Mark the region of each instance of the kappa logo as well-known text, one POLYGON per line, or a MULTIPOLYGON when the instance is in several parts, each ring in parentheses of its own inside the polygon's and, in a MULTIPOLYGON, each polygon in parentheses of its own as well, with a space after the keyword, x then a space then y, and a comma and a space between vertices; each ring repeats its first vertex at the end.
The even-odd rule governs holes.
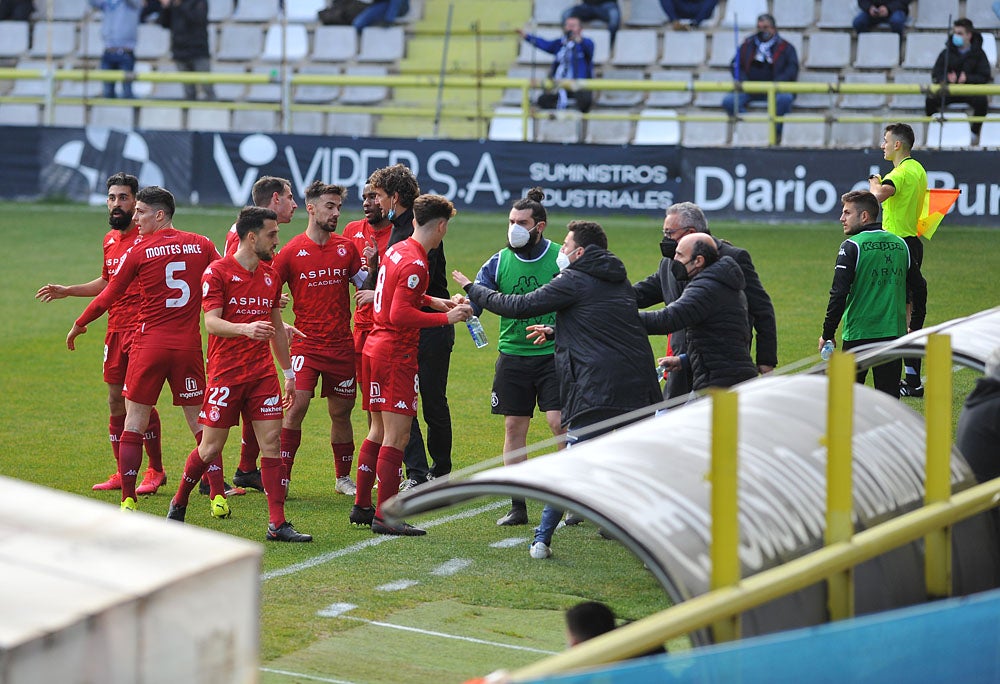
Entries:
POLYGON ((232 277, 231 282, 242 282, 242 279, 238 276, 234 274, 232 277))
POLYGON ((304 249, 300 249, 298 253, 295 255, 298 257, 307 257, 309 256, 309 252, 304 249))
POLYGON ((414 259, 414 264, 418 266, 425 266, 425 263, 420 259, 416 259, 415 261, 414 259))
POLYGON ((280 400, 280 396, 276 395, 264 400, 263 405, 266 406, 275 406, 279 404, 280 400))
POLYGON ((352 237, 356 239, 366 239, 366 238, 362 231, 357 231, 352 237))
POLYGON ((395 404, 395 408, 406 410, 410 408, 409 407, 407 403, 403 401, 399 401, 395 404))

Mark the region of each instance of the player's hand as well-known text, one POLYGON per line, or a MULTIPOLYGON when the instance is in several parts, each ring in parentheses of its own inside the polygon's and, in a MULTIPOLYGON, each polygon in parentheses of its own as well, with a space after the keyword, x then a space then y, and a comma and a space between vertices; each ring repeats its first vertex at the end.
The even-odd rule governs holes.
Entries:
POLYGON ((68 289, 66 286, 55 284, 46 284, 37 291, 35 298, 43 302, 49 302, 57 299, 61 299, 68 296, 68 289))
POLYGON ((74 324, 67 336, 66 340, 67 348, 71 351, 75 351, 75 338, 87 332, 87 328, 74 323, 74 324))
POLYGON ((471 301, 464 295, 459 293, 451 296, 451 301, 457 304, 467 304, 471 301))
POLYGON ((370 264, 373 260, 377 253, 377 249, 373 246, 367 245, 362 251, 362 256, 366 265, 370 264))
POLYGON ((665 356, 657 359, 657 366, 667 372, 674 372, 682 370, 682 364, 679 356, 665 356))
POLYGON ((284 328, 288 341, 291 342, 296 337, 304 339, 308 337, 295 327, 287 323, 284 323, 284 328))
POLYGON ((460 286, 464 288, 472 282, 469 278, 464 275, 461 271, 457 270, 453 270, 452 275, 453 280, 460 286))
POLYGON ((285 395, 282 402, 283 409, 287 411, 293 406, 296 392, 295 383, 295 377, 285 379, 285 395))
POLYGON ((761 375, 765 375, 770 373, 774 371, 774 366, 765 365, 759 364, 757 367, 758 371, 761 375))
POLYGON ((278 308, 282 309, 286 308, 290 300, 290 295, 283 292, 280 297, 278 303, 278 308))
POLYGON ((275 332, 275 328, 271 323, 264 321, 255 321, 245 325, 243 335, 254 340, 267 340, 274 336, 275 332))
POLYGON ((368 305, 373 304, 375 295, 374 290, 356 290, 354 297, 357 305, 368 305))
POLYGON ((456 307, 458 304, 450 299, 446 299, 434 297, 430 297, 428 303, 430 308, 443 312, 449 311, 456 307))
POLYGON ((466 304, 456 304, 452 303, 453 307, 447 312, 448 322, 453 323, 466 321, 474 315, 473 311, 470 305, 466 304))
MULTIPOLYGON (((822 352, 822 349, 827 340, 824 337, 820 336, 818 340, 818 348, 817 348, 819 352, 822 352)), ((834 345, 836 348, 836 344, 834 340, 834 345)))
POLYGON ((534 345, 542 345, 549 341, 554 335, 554 328, 547 325, 538 324, 534 325, 530 325, 526 327, 527 333, 526 338, 533 341, 534 345))

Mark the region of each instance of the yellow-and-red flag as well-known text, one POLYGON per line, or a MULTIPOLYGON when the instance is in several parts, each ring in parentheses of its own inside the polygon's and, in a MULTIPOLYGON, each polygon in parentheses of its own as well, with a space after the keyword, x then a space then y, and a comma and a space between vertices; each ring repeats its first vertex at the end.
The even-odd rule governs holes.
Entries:
POLYGON ((925 196, 922 213, 917 223, 917 234, 930 240, 944 217, 954 204, 961 191, 957 189, 947 189, 929 188, 925 196))

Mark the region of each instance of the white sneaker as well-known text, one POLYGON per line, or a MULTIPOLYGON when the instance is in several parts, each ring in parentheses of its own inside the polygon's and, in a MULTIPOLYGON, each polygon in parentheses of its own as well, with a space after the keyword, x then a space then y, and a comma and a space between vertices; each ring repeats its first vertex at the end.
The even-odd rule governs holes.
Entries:
POLYGON ((537 541, 531 544, 529 554, 532 559, 543 559, 548 558, 552 555, 551 548, 543 542, 537 541))
POLYGON ((404 492, 409 490, 417 486, 421 483, 412 478, 407 479, 402 481, 399 488, 399 492, 404 492))
POLYGON ((336 479, 335 487, 335 491, 344 495, 351 496, 355 496, 357 491, 356 483, 348 476, 343 476, 336 479))

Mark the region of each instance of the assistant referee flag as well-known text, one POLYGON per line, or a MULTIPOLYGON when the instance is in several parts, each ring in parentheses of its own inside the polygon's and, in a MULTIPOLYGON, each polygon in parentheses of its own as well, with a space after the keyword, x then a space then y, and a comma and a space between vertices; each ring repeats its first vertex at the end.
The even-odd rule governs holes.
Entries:
POLYGON ((917 224, 917 234, 930 240, 944 217, 954 204, 960 192, 958 189, 929 189, 925 195, 923 209, 917 224))

